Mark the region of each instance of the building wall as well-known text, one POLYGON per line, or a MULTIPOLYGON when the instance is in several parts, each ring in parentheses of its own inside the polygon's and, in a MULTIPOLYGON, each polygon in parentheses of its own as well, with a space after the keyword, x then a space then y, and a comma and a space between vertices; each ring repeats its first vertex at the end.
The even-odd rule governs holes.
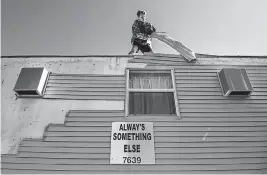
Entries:
MULTIPOLYGON (((25 140, 20 143, 18 154, 14 155, 5 155, 2 160, 2 169, 4 173, 105 173, 206 173, 267 173, 267 142, 266 138, 267 128, 267 65, 265 60, 259 63, 257 57, 249 64, 239 59, 230 59, 220 58, 225 64, 211 61, 215 58, 203 58, 204 62, 188 63, 179 57, 156 56, 141 56, 133 58, 130 62, 141 63, 146 63, 148 68, 175 68, 176 86, 178 95, 179 107, 182 119, 168 117, 130 118, 124 119, 124 108, 111 108, 107 106, 96 111, 91 110, 85 105, 70 111, 64 116, 65 122, 60 124, 51 124, 46 127, 43 139, 25 140), (152 121, 154 125, 156 165, 109 165, 111 124, 114 121, 152 121), (216 73, 226 67, 246 68, 249 77, 255 91, 251 97, 243 98, 223 97, 216 73)), ((58 105, 64 101, 76 102, 76 100, 59 100, 58 105)), ((50 101, 57 101, 56 98, 50 101)))
POLYGON ((126 63, 132 57, 119 57, 113 56, 115 57, 33 57, 27 58, 23 57, 13 58, 2 58, 1 72, 2 84, 2 106, 1 117, 2 121, 1 136, 2 145, 1 150, 1 154, 16 154, 18 146, 22 138, 42 138, 45 126, 46 126, 50 123, 63 123, 67 111, 73 109, 109 110, 109 109, 120 110, 124 110, 124 102, 118 99, 114 100, 97 99, 71 100, 73 101, 56 99, 52 100, 46 99, 38 99, 16 98, 15 94, 13 90, 21 69, 24 67, 44 67, 49 71, 54 73, 69 74, 99 74, 106 75, 123 76, 125 67, 128 65, 130 67, 141 67, 146 64, 126 63))

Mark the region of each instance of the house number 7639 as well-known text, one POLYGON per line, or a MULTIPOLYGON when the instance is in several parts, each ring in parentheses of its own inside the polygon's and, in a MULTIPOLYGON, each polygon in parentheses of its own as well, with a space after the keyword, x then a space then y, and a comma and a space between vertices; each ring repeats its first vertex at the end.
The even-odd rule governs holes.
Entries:
POLYGON ((123 157, 124 161, 124 163, 141 163, 141 157, 123 157))

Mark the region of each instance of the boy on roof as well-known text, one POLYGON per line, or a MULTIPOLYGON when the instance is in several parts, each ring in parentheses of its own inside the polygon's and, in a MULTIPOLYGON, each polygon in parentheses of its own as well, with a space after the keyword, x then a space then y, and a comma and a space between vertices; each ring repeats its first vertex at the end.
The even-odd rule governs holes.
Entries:
POLYGON ((131 39, 132 48, 130 52, 127 54, 132 54, 136 53, 140 50, 142 53, 147 52, 153 53, 151 43, 151 34, 156 31, 155 27, 151 24, 152 23, 146 22, 146 12, 141 10, 140 9, 137 13, 137 15, 138 19, 135 20, 132 26, 132 31, 133 35, 131 39))

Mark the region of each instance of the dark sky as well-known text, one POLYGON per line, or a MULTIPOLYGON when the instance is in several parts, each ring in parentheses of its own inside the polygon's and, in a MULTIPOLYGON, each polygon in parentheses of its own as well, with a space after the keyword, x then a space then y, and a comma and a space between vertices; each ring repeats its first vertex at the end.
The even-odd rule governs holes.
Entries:
MULTIPOLYGON (((267 4, 267 0, 133 0, 21 0, 2 0, 1 11, 1 37, 2 55, 80 55, 95 54, 99 55, 106 54, 126 54, 130 51, 131 26, 136 17, 136 13, 138 9, 144 9, 147 13, 147 20, 157 27, 157 31, 161 31, 168 32, 171 37, 176 39, 184 44, 197 53, 228 55, 267 55, 267 15, 266 10, 267 4)), ((177 53, 173 49, 153 38, 152 44, 155 52, 160 53, 177 53)))

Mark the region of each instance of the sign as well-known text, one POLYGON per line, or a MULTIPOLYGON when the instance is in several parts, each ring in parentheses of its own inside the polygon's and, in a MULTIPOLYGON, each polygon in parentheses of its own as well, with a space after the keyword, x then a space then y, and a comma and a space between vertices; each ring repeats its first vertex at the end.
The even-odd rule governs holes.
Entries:
POLYGON ((111 145, 110 164, 155 164, 154 140, 153 122, 113 122, 112 124, 111 145))

